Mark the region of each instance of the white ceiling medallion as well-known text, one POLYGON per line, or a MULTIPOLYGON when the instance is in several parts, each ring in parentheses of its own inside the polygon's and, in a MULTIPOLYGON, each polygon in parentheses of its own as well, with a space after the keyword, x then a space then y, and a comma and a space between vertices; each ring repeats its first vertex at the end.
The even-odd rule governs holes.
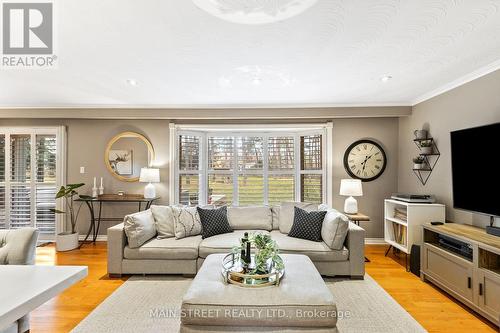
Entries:
POLYGON ((273 23, 291 18, 302 13, 315 4, 318 0, 193 0, 194 4, 198 7, 212 15, 221 19, 234 23, 254 25, 273 23))

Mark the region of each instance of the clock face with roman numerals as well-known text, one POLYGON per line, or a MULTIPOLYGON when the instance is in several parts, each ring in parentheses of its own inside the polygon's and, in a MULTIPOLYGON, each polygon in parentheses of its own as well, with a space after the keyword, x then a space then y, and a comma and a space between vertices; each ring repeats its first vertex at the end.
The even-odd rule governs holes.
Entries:
POLYGON ((371 181, 379 177, 384 172, 387 162, 386 154, 381 146, 372 140, 363 139, 355 142, 348 147, 344 155, 344 166, 349 175, 354 178, 360 179, 363 181, 371 181))

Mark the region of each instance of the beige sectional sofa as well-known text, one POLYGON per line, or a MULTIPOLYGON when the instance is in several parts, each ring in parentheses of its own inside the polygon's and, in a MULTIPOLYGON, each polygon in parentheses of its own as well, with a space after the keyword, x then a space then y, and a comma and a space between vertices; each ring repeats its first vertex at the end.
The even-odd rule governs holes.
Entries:
POLYGON ((339 275, 362 279, 364 275, 364 229, 350 222, 345 222, 347 235, 340 249, 332 249, 324 241, 316 242, 287 236, 290 229, 290 217, 286 215, 281 207, 258 206, 260 207, 228 207, 228 219, 234 231, 230 233, 222 234, 203 239, 201 235, 191 236, 180 239, 173 237, 161 239, 154 237, 138 247, 133 248, 129 246, 123 223, 109 228, 107 232, 108 238, 108 273, 112 276, 119 276, 123 274, 184 274, 189 275, 196 274, 207 256, 216 253, 229 253, 233 247, 237 245, 245 232, 258 232, 269 233, 279 246, 281 253, 302 254, 307 255, 313 262, 320 273, 326 276, 334 276, 339 275))

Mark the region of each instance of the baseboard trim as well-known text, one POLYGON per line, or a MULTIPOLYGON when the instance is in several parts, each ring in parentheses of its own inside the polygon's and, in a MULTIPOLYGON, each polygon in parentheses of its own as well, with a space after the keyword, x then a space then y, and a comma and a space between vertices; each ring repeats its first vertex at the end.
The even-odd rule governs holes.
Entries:
MULTIPOLYGON (((107 235, 98 235, 96 239, 96 241, 107 241, 107 235)), ((79 240, 82 241, 85 239, 85 235, 79 235, 79 240)), ((87 240, 87 241, 92 240, 92 236, 89 236, 87 240)))
POLYGON ((365 238, 365 244, 374 245, 383 245, 387 244, 384 240, 383 238, 365 238))

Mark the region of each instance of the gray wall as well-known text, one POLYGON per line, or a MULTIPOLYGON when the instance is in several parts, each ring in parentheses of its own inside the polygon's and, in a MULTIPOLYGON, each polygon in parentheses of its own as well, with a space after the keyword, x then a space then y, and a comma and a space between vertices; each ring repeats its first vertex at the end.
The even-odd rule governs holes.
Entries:
MULTIPOLYGON (((142 193, 145 185, 137 182, 133 183, 120 181, 112 176, 107 169, 104 162, 104 154, 108 141, 120 132, 133 131, 142 134, 150 140, 154 147, 156 155, 156 167, 160 168, 161 184, 155 184, 158 195, 162 197, 161 202, 168 203, 168 173, 169 121, 165 120, 98 120, 64 119, 0 119, 0 126, 50 126, 65 125, 67 129, 67 183, 74 183, 83 182, 87 185, 78 191, 82 194, 90 194, 93 182, 93 177, 97 177, 99 187, 99 177, 103 177, 105 193, 115 193, 120 190, 130 193, 142 193), (80 174, 80 166, 85 166, 85 174, 80 174)), ((103 217, 121 217, 137 210, 137 205, 121 204, 105 205, 103 217)), ((81 234, 88 230, 89 216, 86 205, 82 207, 78 223, 78 229, 81 234)), ((106 234, 106 229, 114 222, 106 222, 101 225, 100 234, 106 234)))
MULTIPOLYGON (((156 184, 157 192, 162 198, 161 203, 168 203, 169 172, 168 168, 169 144, 169 120, 133 120, 37 119, 0 119, 0 126, 45 126, 66 125, 68 137, 67 158, 67 183, 82 182, 89 184, 80 192, 90 194, 93 177, 104 177, 105 193, 115 193, 119 190, 123 190, 128 193, 142 193, 145 184, 121 182, 110 175, 104 164, 104 151, 108 141, 117 134, 124 131, 134 131, 142 134, 149 138, 155 149, 157 166, 161 168, 161 184, 156 184), (83 175, 79 173, 80 166, 84 166, 87 172, 83 175)), ((372 221, 363 224, 367 231, 367 237, 372 238, 383 237, 383 199, 387 197, 397 189, 398 133, 398 118, 347 118, 345 119, 333 119, 334 181, 334 207, 342 209, 345 198, 338 195, 340 179, 348 177, 343 166, 343 155, 346 148, 354 141, 363 138, 371 138, 377 140, 386 150, 388 161, 388 167, 382 176, 377 180, 363 184, 364 196, 358 199, 360 210, 371 216, 372 221)), ((104 217, 121 217, 137 209, 136 206, 115 204, 106 207, 104 217)), ((78 230, 82 233, 88 229, 88 214, 86 208, 82 208, 78 230)), ((105 234, 105 229, 114 223, 108 222, 103 224, 100 234, 105 234)), ((291 122, 290 120, 267 120, 266 123, 276 123, 291 122)), ((329 119, 315 119, 311 122, 326 121, 329 119)), ((202 121, 188 120, 199 124, 202 121)), ((307 122, 303 119, 294 122, 307 122)), ((225 123, 238 121, 230 121, 224 120, 225 123)), ((256 123, 264 121, 256 119, 256 123)), ((188 122, 184 119, 182 123, 188 122)), ((244 121, 248 123, 253 121, 244 121)))
POLYGON ((357 197, 359 211, 370 216, 371 222, 362 223, 362 227, 367 231, 366 238, 383 238, 384 199, 390 197, 391 194, 397 191, 398 145, 398 118, 366 118, 362 119, 340 119, 334 120, 333 133, 334 167, 333 174, 334 186, 333 206, 342 212, 345 198, 339 195, 340 179, 349 177, 343 166, 343 155, 348 146, 355 141, 364 138, 369 138, 379 142, 386 152, 388 163, 385 171, 379 178, 373 181, 363 183, 363 197, 357 197))
MULTIPOLYGON (((439 202, 446 204, 447 208, 447 219, 456 222, 484 226, 490 220, 484 216, 454 209, 452 199, 451 159, 450 152, 450 131, 498 122, 500 121, 500 70, 483 77, 414 106, 412 116, 399 118, 399 136, 400 140, 399 151, 398 190, 402 192, 435 194, 439 202), (416 156, 418 149, 413 142, 413 130, 422 128, 429 130, 431 136, 435 138, 438 147, 442 155, 426 186, 422 186, 412 172, 412 157, 416 156)), ((470 175, 474 177, 490 177, 489 173, 482 175, 470 175)), ((495 151, 499 149, 492 147, 495 151)))

